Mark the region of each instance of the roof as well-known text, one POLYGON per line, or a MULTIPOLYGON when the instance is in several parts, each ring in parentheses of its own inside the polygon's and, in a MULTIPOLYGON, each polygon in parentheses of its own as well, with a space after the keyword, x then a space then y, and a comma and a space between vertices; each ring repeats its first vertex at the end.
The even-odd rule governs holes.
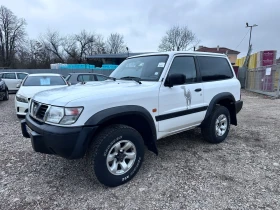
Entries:
POLYGON ((202 52, 207 52, 218 53, 222 53, 224 54, 228 52, 228 54, 238 54, 241 52, 237 51, 227 48, 223 47, 219 47, 219 51, 218 52, 218 47, 210 48, 206 47, 202 47, 198 49, 195 51, 202 52))
POLYGON ((67 74, 74 75, 79 75, 84 74, 82 75, 87 74, 98 75, 108 77, 108 76, 101 74, 97 73, 85 72, 75 73, 77 72, 73 73, 69 73, 67 74))
POLYGON ((169 51, 165 52, 151 53, 138 55, 136 56, 131 56, 134 57, 148 56, 157 55, 167 55, 171 56, 183 54, 186 55, 203 55, 216 56, 220 56, 224 57, 226 56, 225 54, 217 53, 207 53, 203 52, 189 51, 169 51))
POLYGON ((37 73, 33 74, 29 74, 28 76, 30 77, 31 76, 62 76, 60 74, 50 73, 37 73))
POLYGON ((20 73, 29 74, 26 72, 20 72, 14 71, 10 71, 8 72, 0 72, 0 74, 7 73, 20 73))
POLYGON ((124 58, 124 59, 130 56, 135 56, 137 55, 149 53, 150 52, 144 52, 142 53, 129 53, 113 54, 102 54, 92 55, 86 56, 87 59, 102 58, 124 58))

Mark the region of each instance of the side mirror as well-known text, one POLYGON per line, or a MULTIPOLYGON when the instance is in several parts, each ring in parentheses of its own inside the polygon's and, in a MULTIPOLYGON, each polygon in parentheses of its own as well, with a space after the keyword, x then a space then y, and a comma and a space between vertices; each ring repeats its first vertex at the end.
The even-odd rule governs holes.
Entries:
POLYGON ((182 85, 186 83, 186 76, 183 74, 172 74, 168 76, 166 80, 164 85, 168 87, 173 87, 175 85, 182 85))
POLYGON ((16 85, 16 88, 20 88, 21 84, 22 83, 20 83, 16 85))
POLYGON ((71 86, 71 82, 67 82, 68 86, 71 86))

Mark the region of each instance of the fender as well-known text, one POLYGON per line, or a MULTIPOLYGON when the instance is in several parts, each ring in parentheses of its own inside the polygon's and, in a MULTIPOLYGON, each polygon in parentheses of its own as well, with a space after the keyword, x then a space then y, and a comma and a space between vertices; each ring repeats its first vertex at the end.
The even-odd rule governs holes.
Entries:
POLYGON ((148 149, 152 151, 157 155, 158 155, 158 151, 156 145, 157 136, 155 124, 153 119, 150 113, 144 108, 140 106, 134 105, 124 105, 126 106, 121 106, 109 108, 101 111, 97 113, 92 116, 86 121, 85 126, 100 125, 104 124, 107 121, 111 120, 117 117, 120 117, 133 114, 134 115, 138 115, 144 118, 148 125, 151 130, 151 135, 150 135, 144 139, 146 145, 147 145, 148 149))
POLYGON ((234 97, 231 93, 227 92, 222 92, 224 93, 220 93, 214 96, 210 103, 206 113, 204 121, 207 120, 214 109, 216 105, 216 104, 220 104, 220 101, 225 100, 226 100, 230 103, 223 104, 221 105, 225 105, 229 110, 230 114, 230 118, 231 124, 236 125, 237 125, 236 110, 235 104, 236 102, 234 97))

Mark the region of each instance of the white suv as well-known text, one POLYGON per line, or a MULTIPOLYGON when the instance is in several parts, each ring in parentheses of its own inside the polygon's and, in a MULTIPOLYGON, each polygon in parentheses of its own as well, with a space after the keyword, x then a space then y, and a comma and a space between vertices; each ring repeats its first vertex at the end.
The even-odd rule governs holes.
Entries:
POLYGON ((145 147, 157 154, 156 140, 197 127, 201 127, 202 133, 206 141, 213 143, 220 143, 228 136, 230 124, 237 125, 237 119, 236 114, 241 110, 243 103, 240 99, 240 83, 236 78, 232 67, 226 55, 196 52, 165 52, 137 56, 126 59, 111 75, 110 79, 105 81, 92 83, 90 82, 64 88, 44 91, 35 95, 32 100, 26 119, 21 122, 23 136, 31 139, 33 148, 37 152, 58 155, 65 158, 74 159, 86 157, 90 174, 95 175, 100 182, 107 186, 118 186, 128 181, 134 177, 143 162, 145 147))

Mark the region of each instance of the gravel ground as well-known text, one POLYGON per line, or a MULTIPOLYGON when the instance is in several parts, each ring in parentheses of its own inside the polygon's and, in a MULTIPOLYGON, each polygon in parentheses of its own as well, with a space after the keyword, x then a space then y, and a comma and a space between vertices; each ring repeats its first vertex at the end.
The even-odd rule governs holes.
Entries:
POLYGON ((0 101, 0 209, 152 209, 280 209, 280 118, 280 100, 274 100, 255 94, 243 92, 242 98, 245 104, 241 112, 238 116, 239 123, 238 127, 233 126, 226 141, 218 145, 212 145, 204 142, 201 137, 199 129, 186 132, 158 141, 159 156, 155 156, 152 152, 146 151, 145 160, 139 172, 131 182, 116 188, 107 188, 91 180, 86 176, 82 159, 70 161, 58 157, 45 155, 33 152, 29 138, 25 139, 21 136, 20 125, 14 110, 14 95, 7 101, 0 101))

